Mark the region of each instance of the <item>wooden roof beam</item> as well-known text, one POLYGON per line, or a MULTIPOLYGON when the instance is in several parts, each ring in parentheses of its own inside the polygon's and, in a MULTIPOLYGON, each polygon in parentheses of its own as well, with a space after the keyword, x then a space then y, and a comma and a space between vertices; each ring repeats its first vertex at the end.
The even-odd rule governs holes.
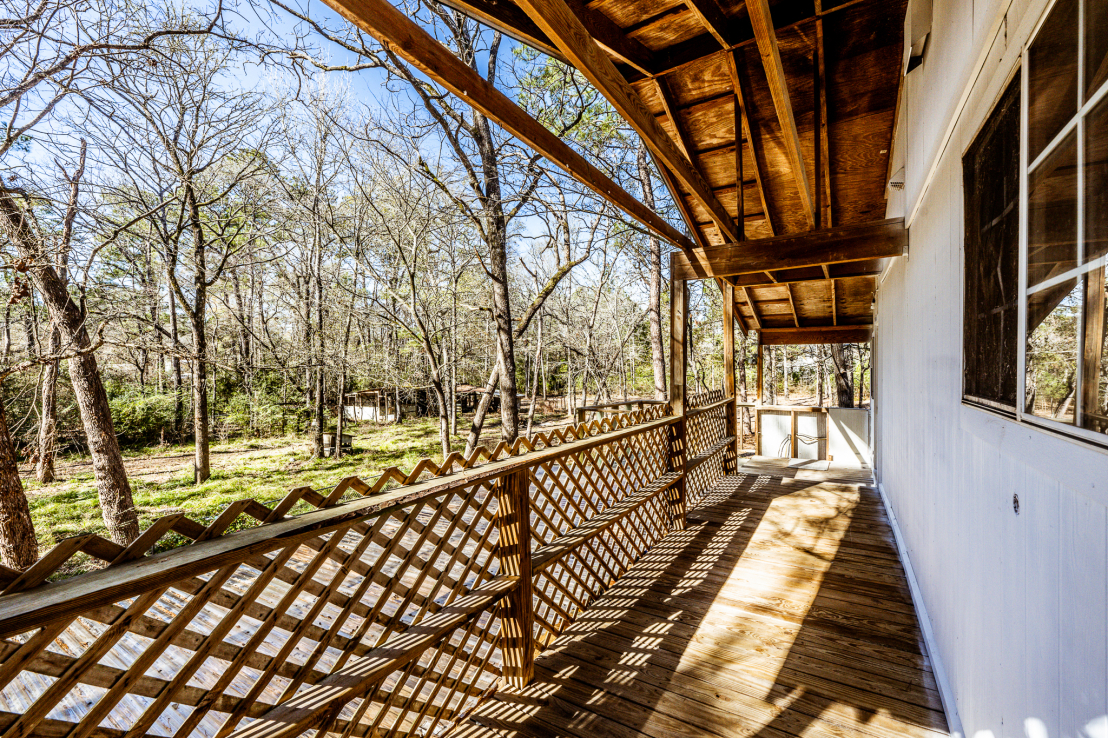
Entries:
POLYGON ((660 164, 654 154, 650 152, 651 158, 663 182, 670 194, 688 228, 696 242, 697 247, 705 248, 710 245, 701 230, 668 169, 660 164))
POLYGON ((809 232, 803 234, 753 240, 703 249, 699 248, 687 253, 674 253, 671 260, 672 278, 688 280, 730 276, 791 268, 818 267, 827 264, 878 259, 900 256, 907 252, 908 236, 901 217, 858 226, 848 226, 809 232))
POLYGON ((869 341, 872 335, 872 325, 852 325, 850 326, 807 326, 803 328, 768 328, 759 330, 759 344, 764 345, 830 344, 841 343, 864 343, 869 341))
MULTIPOLYGON (((655 53, 657 70, 656 75, 668 74, 699 63, 712 56, 721 52, 708 40, 713 35, 707 32, 694 38, 681 43, 676 47, 655 53)), ((848 0, 840 5, 814 13, 806 12, 804 3, 777 3, 779 25, 775 28, 780 31, 800 27, 813 21, 818 18, 825 18, 860 5, 877 6, 884 0, 848 0)), ((735 32, 737 38, 736 42, 727 47, 727 51, 741 49, 757 43, 749 25, 739 24, 735 32)), ((649 19, 645 25, 649 25, 649 19)))
MULTIPOLYGON (((736 129, 736 140, 737 154, 741 160, 743 153, 742 141, 745 140, 750 146, 754 177, 765 220, 771 235, 775 235, 774 227, 767 200, 762 175, 762 153, 760 145, 752 137, 746 105, 745 77, 740 74, 740 61, 736 52, 728 52, 728 67, 731 78, 741 123, 741 136, 736 129)), ((737 194, 741 202, 742 194, 741 179, 737 194)), ((742 222, 745 229, 745 215, 742 222)), ((745 236, 737 240, 745 240, 745 236)))
POLYGON ((680 118, 676 101, 669 86, 664 77, 660 77, 654 80, 665 113, 676 133, 675 141, 699 173, 700 169, 694 157, 695 149, 680 118))
MULTIPOLYGON (((818 120, 818 135, 816 140, 817 176, 816 186, 819 218, 816 227, 821 228, 833 227, 832 208, 829 140, 829 130, 827 114, 827 93, 823 19, 821 15, 817 15, 816 24, 816 85, 817 89, 816 112, 818 120)), ((815 0, 815 8, 818 14, 822 9, 822 0, 815 0)))
POLYGON ((729 48, 735 41, 731 23, 714 0, 685 0, 685 4, 697 18, 701 24, 719 43, 722 48, 729 48))
POLYGON ((393 50, 430 78, 502 127, 594 191, 598 195, 671 243, 682 248, 691 248, 693 244, 687 237, 613 181, 482 77, 387 0, 326 0, 330 6, 379 41, 390 45, 393 50))
POLYGON ((785 285, 787 292, 789 305, 796 328, 800 328, 800 324, 792 291, 791 284, 787 283, 785 285))
POLYGON ((776 38, 776 34, 767 0, 747 0, 746 4, 776 112, 782 131, 786 154, 799 190, 801 204, 810 228, 815 227, 815 214, 811 189, 802 154, 786 78, 776 38))
POLYGON ((881 268, 869 266, 881 262, 872 260, 868 262, 850 262, 843 264, 857 264, 861 266, 856 270, 852 269, 835 275, 831 277, 789 274, 788 272, 774 274, 774 280, 767 279, 764 272, 741 275, 735 275, 726 278, 738 287, 744 286, 755 287, 769 286, 785 284, 812 283, 833 279, 842 280, 877 276, 882 272, 881 268))
POLYGON ((567 0, 567 4, 579 19, 587 25, 595 41, 611 55, 617 57, 646 75, 655 75, 658 66, 650 49, 639 41, 629 36, 613 21, 601 11, 589 8, 582 0, 567 0))
POLYGON ((507 35, 548 55, 561 61, 566 61, 560 51, 527 15, 512 3, 496 2, 492 0, 442 0, 444 5, 507 35))
POLYGON ((751 298, 750 288, 746 287, 742 287, 742 292, 751 311, 755 326, 759 332, 763 331, 763 326, 760 318, 758 315, 754 300, 751 298))
MULTIPOLYGON (((589 31, 564 0, 517 0, 519 4, 575 67, 606 97, 616 110, 639 134, 661 163, 673 173, 676 180, 698 202, 706 209, 726 240, 737 241, 737 231, 733 221, 699 173, 671 140, 636 92, 599 47, 589 31)), ((330 0, 348 2, 357 0, 330 0)))

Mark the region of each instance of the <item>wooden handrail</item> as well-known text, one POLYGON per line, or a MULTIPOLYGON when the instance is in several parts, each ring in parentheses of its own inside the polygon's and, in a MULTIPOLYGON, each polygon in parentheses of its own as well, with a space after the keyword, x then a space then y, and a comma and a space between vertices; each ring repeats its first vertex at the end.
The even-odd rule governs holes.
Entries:
POLYGON ((669 403, 665 400, 632 398, 630 399, 580 406, 579 409, 589 411, 595 411, 615 407, 621 407, 625 405, 664 405, 669 403))
POLYGON ((293 518, 227 534, 213 540, 194 544, 52 584, 46 584, 30 590, 0 597, 0 639, 22 633, 60 619, 76 617, 82 612, 143 594, 175 581, 187 578, 317 537, 350 525, 368 520, 419 501, 443 495, 479 482, 490 482, 519 469, 545 463, 675 424, 679 418, 667 417, 627 428, 488 463, 460 472, 307 513, 293 518))
POLYGON ((694 470, 701 464, 709 459, 716 454, 727 449, 730 444, 735 440, 733 436, 725 436, 701 453, 687 461, 686 466, 686 474, 690 473, 694 470))
POLYGON ((731 397, 728 397, 723 399, 702 407, 690 409, 686 411, 685 416, 687 418, 692 418, 706 413, 733 402, 735 398, 731 397))

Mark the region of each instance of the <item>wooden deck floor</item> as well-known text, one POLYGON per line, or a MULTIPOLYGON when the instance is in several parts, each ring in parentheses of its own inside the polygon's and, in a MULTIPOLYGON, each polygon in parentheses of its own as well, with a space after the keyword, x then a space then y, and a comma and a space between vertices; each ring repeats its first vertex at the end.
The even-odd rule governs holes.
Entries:
POLYGON ((574 736, 579 738, 717 736, 877 738, 946 736, 946 723, 890 529, 876 491, 863 485, 869 470, 837 468, 822 472, 788 469, 782 460, 747 459, 740 473, 720 481, 698 509, 689 512, 689 528, 666 537, 585 612, 537 662, 537 680, 521 694, 500 693, 485 702, 454 736, 574 736))

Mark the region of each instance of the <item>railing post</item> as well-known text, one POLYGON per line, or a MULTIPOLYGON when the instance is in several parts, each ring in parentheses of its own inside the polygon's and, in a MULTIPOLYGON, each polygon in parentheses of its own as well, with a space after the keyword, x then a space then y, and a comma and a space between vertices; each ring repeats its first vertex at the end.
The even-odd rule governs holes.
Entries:
POLYGON ((683 414, 676 422, 668 426, 668 460, 667 467, 668 471, 680 473, 680 479, 667 491, 667 501, 674 530, 683 530, 686 526, 687 505, 686 470, 687 455, 686 430, 686 418, 683 414))
POLYGON ((507 688, 521 690, 534 678, 533 596, 530 513, 530 480, 527 467, 501 477, 496 484, 498 507, 497 517, 501 574, 519 577, 519 585, 501 602, 502 682, 507 688))
POLYGON ((724 474, 734 474, 737 470, 739 439, 736 406, 737 398, 734 369, 735 365, 734 318, 734 286, 726 280, 723 284, 723 299, 724 311, 723 315, 724 393, 731 400, 726 406, 725 434, 734 438, 724 457, 723 468, 724 474))
POLYGON ((687 445, 686 401, 688 290, 685 280, 675 280, 671 280, 671 309, 670 402, 673 413, 680 419, 669 427, 669 442, 668 465, 669 471, 678 471, 681 476, 667 494, 673 526, 677 529, 685 529, 687 508, 686 501, 687 492, 686 477, 687 445))

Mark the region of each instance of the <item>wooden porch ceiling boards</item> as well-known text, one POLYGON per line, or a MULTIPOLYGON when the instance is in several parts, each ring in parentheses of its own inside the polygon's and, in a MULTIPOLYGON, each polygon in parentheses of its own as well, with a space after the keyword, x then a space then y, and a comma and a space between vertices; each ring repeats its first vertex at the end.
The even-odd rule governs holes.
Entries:
MULTIPOLYGON (((740 250, 737 242, 878 222, 884 215, 887 174, 901 74, 903 20, 907 0, 497 0, 500 24, 511 24, 576 65, 641 135, 653 154, 699 248, 740 250)), ((838 278, 867 278, 865 291, 872 294, 874 262, 900 253, 888 253, 887 241, 872 244, 871 252, 846 260, 793 253, 781 259, 767 245, 763 267, 731 274, 729 282, 748 288, 753 303, 782 278, 796 284, 794 328, 849 323, 862 313, 871 324, 871 301, 850 303, 851 287, 838 278), (848 269, 830 267, 842 261, 858 262, 848 269)), ((449 0, 456 7, 493 0, 449 0)), ((682 274, 680 278, 708 278, 720 273, 682 274)), ((755 312, 747 304, 740 315, 756 321, 755 312)), ((734 291, 741 312, 747 290, 734 291)), ((773 299, 764 308, 773 316, 773 299)))

